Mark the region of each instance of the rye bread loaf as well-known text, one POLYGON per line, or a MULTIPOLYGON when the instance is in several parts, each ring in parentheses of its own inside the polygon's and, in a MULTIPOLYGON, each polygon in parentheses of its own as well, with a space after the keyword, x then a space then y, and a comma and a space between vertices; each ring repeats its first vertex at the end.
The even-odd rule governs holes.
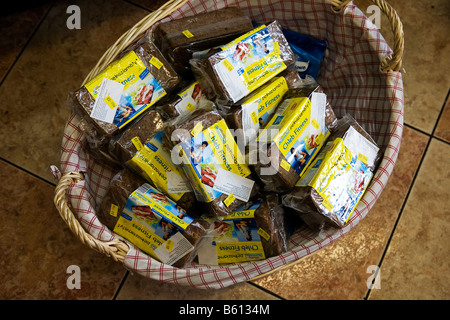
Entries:
POLYGON ((347 222, 365 191, 381 158, 381 151, 368 133, 349 115, 345 116, 337 121, 336 126, 326 145, 322 149, 302 179, 297 182, 293 190, 282 196, 282 202, 285 207, 292 209, 311 229, 318 230, 328 227, 341 228, 347 222))
MULTIPOLYGON (((158 49, 147 37, 143 37, 128 49, 118 55, 118 57, 92 80, 75 92, 76 100, 74 104, 74 109, 76 113, 80 115, 86 124, 86 131, 89 143, 99 145, 110 139, 113 134, 117 133, 120 129, 125 128, 126 124, 110 123, 90 117, 96 100, 87 87, 90 83, 102 78, 108 70, 117 70, 115 74, 120 76, 135 69, 119 65, 126 59, 131 59, 130 53, 133 51, 149 73, 133 74, 129 76, 136 79, 140 76, 148 75, 151 74, 163 90, 168 93, 175 89, 180 81, 180 78, 167 61, 158 49)), ((132 121, 136 116, 146 110, 165 95, 161 93, 157 96, 151 96, 139 110, 128 119, 132 121)), ((138 65, 133 60, 130 64, 138 65)), ((114 102, 119 105, 119 100, 114 102)))
MULTIPOLYGON (((159 113, 155 111, 149 111, 138 119, 129 127, 120 134, 115 136, 110 140, 109 147, 109 153, 117 162, 145 178, 147 182, 167 195, 184 209, 189 210, 193 207, 195 201, 195 197, 192 192, 184 192, 180 199, 178 194, 172 194, 168 192, 167 181, 154 182, 152 177, 159 178, 161 173, 167 178, 167 172, 171 170, 168 163, 162 167, 163 172, 158 172, 154 165, 147 163, 153 161, 153 157, 150 153, 146 162, 138 162, 139 164, 134 163, 132 159, 137 155, 139 151, 137 147, 143 148, 146 143, 154 141, 152 140, 157 134, 161 134, 163 127, 163 122, 159 113)), ((158 161, 168 161, 169 155, 158 161)), ((165 152, 163 149, 159 152, 165 152)), ((184 175, 183 171, 179 173, 184 175)))
POLYGON ((189 60, 191 59, 194 52, 201 51, 227 43, 254 28, 251 21, 240 9, 233 7, 228 7, 226 8, 212 11, 178 19, 161 23, 155 26, 153 30, 153 38, 156 44, 178 74, 186 78, 192 78, 193 76, 189 64, 189 60))
MULTIPOLYGON (((120 216, 124 209, 128 199, 132 193, 146 182, 143 178, 126 169, 116 174, 113 178, 106 194, 102 201, 101 206, 97 213, 98 219, 108 228, 113 231, 120 216), (112 206, 117 206, 116 212, 115 216, 111 214, 111 210, 112 206)), ((204 220, 200 218, 195 218, 182 233, 185 238, 195 247, 206 232, 210 225, 204 220)), ((196 251, 194 250, 175 262, 172 266, 181 268, 193 260, 196 251)))
MULTIPOLYGON (((308 165, 313 159, 325 142, 325 135, 324 135, 320 142, 313 141, 314 147, 304 154, 304 158, 306 162, 301 163, 302 169, 298 170, 288 162, 287 156, 283 155, 277 143, 273 142, 268 143, 266 151, 259 154, 263 158, 255 166, 255 170, 264 184, 264 190, 269 191, 286 192, 292 189, 308 165)), ((320 124, 321 131, 328 133, 335 128, 337 119, 335 114, 327 98, 326 99, 323 118, 320 124)), ((312 92, 323 93, 323 89, 319 86, 313 87, 290 89, 284 97, 284 102, 300 97, 307 97, 311 98, 312 92)), ((289 131, 295 131, 292 127, 291 130, 287 130, 284 134, 289 131)), ((296 138, 300 142, 301 135, 296 138)), ((313 126, 310 118, 310 122, 309 126, 313 126)), ((303 110, 296 109, 300 112, 303 110)), ((272 117, 276 118, 277 114, 272 117)))
MULTIPOLYGON (((215 125, 223 120, 222 125, 225 125, 225 131, 229 131, 223 118, 218 111, 212 108, 200 108, 191 113, 167 123, 164 130, 168 139, 169 139, 174 147, 180 147, 181 152, 184 152, 184 158, 182 166, 190 182, 198 201, 205 203, 205 209, 210 213, 220 217, 226 215, 238 206, 246 202, 236 198, 226 205, 224 202, 229 195, 225 193, 220 193, 213 191, 214 181, 206 179, 202 180, 207 174, 200 173, 198 166, 194 169, 193 161, 185 147, 192 150, 193 146, 192 140, 193 134, 201 122, 200 127, 202 131, 215 125)), ((243 156, 242 159, 238 159, 237 162, 231 165, 249 173, 244 177, 251 180, 251 173, 246 164, 243 156)), ((250 192, 250 197, 256 194, 258 187, 253 181, 250 192)), ((229 141, 227 139, 227 143, 235 143, 235 140, 229 141)), ((237 148, 232 148, 236 152, 240 152, 237 148)), ((238 153, 234 155, 239 158, 238 153)), ((211 149, 213 153, 215 149, 211 149)))
POLYGON ((282 28, 277 21, 273 21, 272 23, 258 27, 220 48, 213 50, 202 58, 190 60, 191 67, 197 80, 202 87, 207 97, 218 105, 229 105, 237 102, 281 72, 290 66, 295 62, 295 57, 289 45, 282 32, 282 28), (251 64, 248 64, 250 53, 259 59, 251 64), (267 43, 270 43, 272 50, 268 49, 267 43))

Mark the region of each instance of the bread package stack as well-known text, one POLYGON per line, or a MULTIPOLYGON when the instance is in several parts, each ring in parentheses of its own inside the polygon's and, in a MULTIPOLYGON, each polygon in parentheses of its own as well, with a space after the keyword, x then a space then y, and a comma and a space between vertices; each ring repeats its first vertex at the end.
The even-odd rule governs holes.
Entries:
POLYGON ((350 116, 350 115, 346 115, 339 119, 335 130, 325 146, 318 155, 305 174, 297 183, 293 190, 282 197, 282 204, 291 209, 301 217, 304 222, 314 229, 318 230, 328 226, 340 228, 348 221, 369 184, 376 166, 380 158, 380 150, 377 145, 367 132, 350 116))
POLYGON ((161 23, 155 26, 153 30, 153 38, 155 42, 177 73, 184 77, 189 78, 193 76, 189 65, 189 61, 193 56, 194 53, 206 50, 229 42, 249 31, 253 29, 252 21, 239 9, 235 7, 229 7, 222 9, 208 12, 161 23))
POLYGON ((115 233, 134 244, 134 245, 154 258, 166 264, 181 268, 195 259, 196 247, 209 228, 209 223, 200 218, 194 218, 181 207, 158 190, 150 185, 143 179, 125 168, 115 175, 98 211, 97 216, 102 223, 115 233))
POLYGON ((198 260, 200 264, 217 265, 229 263, 236 263, 260 260, 279 255, 287 250, 287 238, 283 215, 284 211, 276 194, 257 195, 253 200, 236 208, 221 220, 216 220, 210 223, 214 226, 203 239, 198 250, 198 260))
POLYGON ((122 130, 135 119, 167 94, 176 88, 180 81, 180 77, 174 70, 147 35, 141 39, 124 52, 95 77, 75 92, 76 103, 74 105, 75 112, 80 115, 86 124, 85 132, 90 143, 97 146, 107 143, 112 136, 122 130))
POLYGON ((276 20, 267 25, 262 25, 245 34, 231 42, 216 49, 202 58, 190 60, 191 67, 196 77, 208 98, 219 105, 225 105, 235 103, 263 85, 290 66, 295 62, 295 57, 282 32, 281 26, 276 20))
POLYGON ((289 90, 267 125, 258 137, 259 147, 258 151, 259 160, 254 169, 264 184, 264 190, 268 191, 285 192, 290 191, 304 173, 311 161, 323 146, 336 122, 336 117, 325 95, 319 86, 315 86, 289 90))
POLYGON ((209 108, 201 108, 183 117, 179 117, 175 119, 164 128, 166 135, 173 145, 172 155, 179 155, 178 161, 182 166, 198 200, 206 205, 206 209, 211 213, 219 217, 229 214, 233 209, 249 200, 258 190, 257 185, 250 177, 251 173, 240 150, 237 145, 224 119, 217 110, 209 108))

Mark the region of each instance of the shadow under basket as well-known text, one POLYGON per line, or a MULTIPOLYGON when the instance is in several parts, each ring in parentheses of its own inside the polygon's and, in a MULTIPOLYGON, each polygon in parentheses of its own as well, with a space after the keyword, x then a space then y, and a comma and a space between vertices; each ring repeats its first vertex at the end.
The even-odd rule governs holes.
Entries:
POLYGON ((63 136, 60 169, 52 165, 52 170, 58 179, 54 201, 63 219, 81 242, 121 263, 130 271, 156 280, 205 289, 226 287, 234 284, 259 278, 297 263, 302 259, 333 243, 353 229, 370 211, 386 185, 396 162, 402 137, 404 100, 401 67, 403 52, 403 29, 398 15, 386 1, 372 0, 388 18, 394 33, 394 49, 390 48, 379 31, 363 12, 350 1, 320 0, 291 1, 281 0, 242 1, 236 0, 225 1, 205 0, 181 1, 169 1, 159 9, 149 14, 121 37, 107 51, 88 75, 83 84, 87 82, 103 69, 122 51, 141 36, 148 28, 157 23, 231 6, 237 6, 254 21, 264 23, 277 20, 283 27, 327 41, 327 49, 317 81, 323 88, 337 116, 341 117, 349 112, 374 139, 383 151, 382 160, 369 186, 350 219, 343 228, 318 233, 304 227, 294 233, 288 241, 288 251, 281 255, 258 261, 220 266, 209 266, 193 264, 186 268, 180 269, 165 265, 147 255, 128 242, 124 242, 97 219, 95 208, 101 201, 112 178, 117 171, 93 159, 85 148, 85 136, 80 126, 80 119, 74 113, 69 117, 63 136))

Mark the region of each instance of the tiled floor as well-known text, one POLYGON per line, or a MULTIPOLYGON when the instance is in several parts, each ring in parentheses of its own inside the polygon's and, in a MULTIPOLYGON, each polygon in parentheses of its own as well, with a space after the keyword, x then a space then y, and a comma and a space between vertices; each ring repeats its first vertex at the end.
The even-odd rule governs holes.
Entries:
MULTIPOLYGON (((131 275, 119 264, 81 244, 60 218, 53 204, 54 180, 49 170, 50 165, 59 163, 62 132, 70 111, 62 105, 68 91, 77 88, 102 54, 120 35, 164 1, 107 1, 88 1, 38 1, 34 6, 0 16, 0 89, 1 103, 0 150, 1 250, 0 299, 293 299, 448 299, 450 291, 450 142, 450 103, 448 96, 450 85, 450 50, 448 38, 450 31, 450 2, 446 0, 428 0, 415 2, 396 0, 389 1, 399 14, 404 26, 406 43, 404 61, 405 125, 400 152, 393 175, 377 203, 366 218, 345 237, 291 267, 257 280, 213 292, 179 287, 131 275), (75 2, 82 8, 81 30, 70 30, 66 27, 67 7, 75 2), (66 282, 69 276, 66 269, 72 265, 79 266, 81 271, 81 289, 68 289, 66 282), (372 265, 380 266, 380 283, 375 289, 368 290, 367 283, 372 265)), ((388 22, 381 19, 382 32, 390 42, 391 37, 388 22)), ((364 12, 369 0, 355 1, 364 12)))

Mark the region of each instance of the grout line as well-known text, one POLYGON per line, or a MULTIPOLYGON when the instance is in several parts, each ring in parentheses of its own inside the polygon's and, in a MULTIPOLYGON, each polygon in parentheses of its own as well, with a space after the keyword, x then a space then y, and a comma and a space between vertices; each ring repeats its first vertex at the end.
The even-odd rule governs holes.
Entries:
MULTIPOLYGON (((34 177, 54 187, 56 187, 56 183, 52 182, 49 181, 42 177, 16 164, 15 164, 8 160, 3 158, 4 157, 0 157, 0 161, 4 162, 34 177)), ((50 166, 49 169, 50 171, 50 166)))
POLYGON ((125 282, 128 277, 129 273, 129 271, 127 270, 115 293, 113 297, 112 296, 112 300, 117 300, 117 297, 122 288, 122 286, 123 286, 125 282))
MULTIPOLYGON (((402 215, 410 194, 415 184, 415 181, 417 177, 432 140, 437 139, 444 142, 449 143, 445 141, 438 138, 434 137, 434 134, 442 114, 445 107, 449 98, 450 89, 447 94, 442 107, 436 121, 431 134, 427 134, 420 130, 411 126, 407 126, 425 134, 429 136, 427 143, 419 163, 410 185, 395 222, 390 235, 387 242, 385 246, 378 265, 378 269, 374 276, 375 280, 378 274, 381 269, 384 259, 393 237, 402 215)), ((368 289, 364 298, 362 299, 368 300, 373 289, 368 289)))
POLYGON ((145 10, 149 12, 152 12, 152 10, 151 10, 129 0, 124 0, 124 2, 129 3, 127 4, 133 5, 141 9, 145 10))
POLYGON ((8 69, 4 76, 0 81, 0 87, 1 87, 7 78, 17 62, 25 50, 28 46, 32 39, 35 35, 42 24, 47 17, 49 13, 54 6, 54 1, 50 6, 48 10, 44 14, 39 22, 31 34, 28 38, 26 42, 23 46, 19 53, 17 55, 13 62, 8 69))
POLYGON ((262 287, 251 281, 246 281, 251 285, 252 285, 257 288, 275 297, 281 300, 286 300, 286 299, 263 287, 262 287))

